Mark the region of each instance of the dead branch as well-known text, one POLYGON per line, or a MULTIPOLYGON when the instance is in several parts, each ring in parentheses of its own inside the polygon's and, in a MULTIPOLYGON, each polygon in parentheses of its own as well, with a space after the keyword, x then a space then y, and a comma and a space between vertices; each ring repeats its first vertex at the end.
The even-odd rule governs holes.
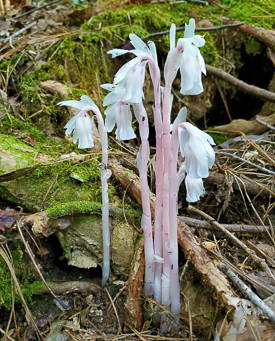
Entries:
MULTIPOLYGON (((199 244, 196 240, 192 232, 188 226, 178 218, 178 241, 184 252, 186 258, 190 260, 198 272, 202 277, 204 283, 210 287, 215 293, 216 298, 220 301, 222 305, 225 305, 227 301, 226 295, 232 296, 233 293, 226 278, 214 264, 203 248, 199 244)), ((141 186, 140 181, 137 175, 128 172, 128 170, 122 166, 116 159, 111 159, 108 166, 112 170, 113 174, 116 178, 121 183, 124 188, 128 188, 130 195, 135 198, 138 203, 141 204, 141 186)), ((150 192, 150 204, 152 215, 154 217, 155 203, 155 195, 150 192)))
MULTIPOLYGON (((262 226, 247 225, 241 224, 221 224, 224 228, 231 232, 253 233, 266 233, 266 231, 270 231, 270 226, 265 226, 265 228, 262 226)), ((218 230, 208 222, 204 220, 200 220, 188 217, 180 216, 179 217, 180 219, 190 227, 200 228, 210 230, 218 230)))
MULTIPOLYGON (((246 179, 242 179, 242 182, 239 183, 240 189, 238 186, 234 181, 233 186, 233 188, 238 190, 242 189, 242 190, 246 189, 247 193, 254 195, 259 195, 263 197, 269 197, 270 194, 273 197, 275 197, 274 192, 273 192, 271 187, 267 186, 263 187, 256 183, 248 180, 246 179)), ((219 185, 224 184, 225 180, 225 175, 224 175, 220 173, 209 172, 209 177, 204 179, 204 183, 211 184, 219 185)))
POLYGON ((34 12, 49 6, 61 1, 62 0, 56 0, 39 7, 35 8, 29 11, 17 16, 18 17, 14 17, 13 20, 18 19, 25 16, 30 14, 34 12))
POLYGON ((267 90, 254 86, 248 84, 234 77, 228 73, 222 70, 209 65, 206 65, 206 69, 208 73, 209 74, 227 82, 234 86, 241 91, 242 91, 256 97, 260 98, 260 99, 269 101, 275 103, 275 93, 273 93, 267 90))
POLYGON ((218 229, 222 232, 249 255, 253 260, 256 264, 257 264, 273 278, 275 278, 274 277, 266 263, 265 260, 257 256, 255 252, 248 247, 233 234, 216 221, 215 219, 208 215, 204 212, 196 208, 189 204, 188 209, 188 211, 199 215, 209 222, 218 229))
POLYGON ((143 284, 144 268, 144 241, 145 240, 141 239, 135 251, 133 262, 128 281, 127 282, 127 293, 125 307, 127 312, 125 315, 125 319, 130 325, 134 326, 137 331, 141 331, 143 324, 143 316, 142 309, 140 301, 142 288, 143 284))
MULTIPOLYGON (((219 26, 212 27, 198 28, 195 29, 195 33, 196 32, 214 31, 221 30, 227 28, 238 27, 245 24, 243 22, 239 22, 239 23, 228 24, 219 26)), ((165 31, 152 33, 144 37, 142 37, 142 40, 158 36, 169 34, 171 32, 169 30, 165 31)), ((184 27, 180 27, 176 29, 176 33, 177 32, 185 31, 185 25, 184 27)))
POLYGON ((235 283, 241 292, 247 297, 256 305, 274 322, 275 322, 275 314, 258 296, 240 279, 238 277, 232 270, 228 268, 223 264, 222 263, 219 267, 230 279, 231 281, 235 283))

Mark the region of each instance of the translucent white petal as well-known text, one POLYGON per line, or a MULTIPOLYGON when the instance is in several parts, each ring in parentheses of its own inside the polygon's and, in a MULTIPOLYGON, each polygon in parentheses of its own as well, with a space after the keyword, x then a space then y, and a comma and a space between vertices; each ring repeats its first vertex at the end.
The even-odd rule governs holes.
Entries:
POLYGON ((169 37, 170 41, 170 50, 174 48, 175 48, 176 31, 176 27, 174 23, 172 23, 170 29, 170 33, 169 37))
POLYGON ((192 41, 192 42, 196 47, 200 47, 204 46, 205 42, 204 38, 202 36, 198 35, 193 35, 195 36, 190 37, 192 41))
MULTIPOLYGON (((193 148, 192 150, 190 142, 189 140, 185 147, 184 151, 185 155, 185 164, 187 173, 190 177, 195 178, 199 178, 198 170, 200 166, 200 165, 199 161, 194 153, 193 148)), ((207 158, 205 155, 205 161, 207 164, 207 158)), ((205 170, 208 171, 208 170, 209 169, 205 170)))
POLYGON ((150 51, 154 60, 156 65, 158 65, 158 61, 156 47, 154 42, 150 41, 149 40, 148 44, 150 51))
POLYGON ((205 192, 203 183, 202 179, 193 179, 191 178, 187 175, 185 179, 185 183, 187 192, 187 194, 186 198, 187 202, 195 202, 199 200, 200 196, 204 195, 205 192))
POLYGON ((186 175, 186 170, 185 163, 182 163, 178 171, 178 186, 180 186, 180 185, 184 179, 186 175))
POLYGON ((164 263, 164 259, 161 257, 155 254, 154 255, 154 261, 152 262, 160 263, 164 263))
POLYGON ((93 137, 93 132, 92 127, 93 129, 93 124, 92 120, 88 117, 79 117, 76 122, 75 129, 73 135, 73 143, 76 143, 78 139, 79 141, 78 148, 82 149, 87 148, 91 148, 94 146, 93 137))
POLYGON ((116 58, 114 57, 120 56, 127 53, 131 53, 132 51, 130 50, 118 49, 115 49, 108 51, 107 54, 111 54, 113 59, 114 58, 116 58))
POLYGON ((111 92, 104 98, 103 102, 103 106, 105 106, 116 103, 116 102, 120 101, 122 96, 120 94, 116 94, 113 90, 113 92, 111 92))
POLYGON ((129 70, 136 64, 140 61, 140 58, 138 57, 136 57, 122 66, 118 72, 117 72, 115 76, 114 83, 115 84, 119 83, 126 75, 129 70))
POLYGON ((76 123, 77 119, 81 116, 82 111, 81 110, 78 114, 71 118, 65 126, 64 128, 66 129, 65 135, 67 136, 70 135, 75 128, 76 123))
POLYGON ((125 104, 125 105, 116 106, 116 125, 117 123, 116 138, 119 140, 129 140, 136 137, 132 127, 132 114, 130 110, 130 105, 125 104))
POLYGON ((204 75, 206 75, 206 71, 205 62, 199 50, 198 53, 198 59, 201 71, 204 75))
POLYGON ((140 103, 142 102, 143 94, 143 86, 145 78, 145 69, 143 65, 134 65, 128 72, 125 79, 126 81, 125 88, 126 86, 126 91, 124 96, 123 97, 122 101, 128 103, 140 103))
POLYGON ((172 84, 177 74, 178 68, 179 70, 180 56, 181 56, 177 49, 175 48, 171 50, 170 50, 167 56, 167 57, 164 68, 164 76, 166 84, 172 84))
POLYGON ((86 104, 97 109, 99 108, 97 106, 92 99, 88 96, 87 95, 83 95, 82 97, 81 95, 81 102, 86 104))
POLYGON ((58 103, 57 104, 57 105, 73 107, 81 110, 85 110, 87 106, 87 104, 80 101, 73 100, 70 100, 66 101, 62 101, 58 103))
POLYGON ((187 110, 186 107, 183 107, 179 112, 176 118, 171 126, 172 126, 172 129, 170 131, 172 130, 173 131, 176 129, 178 129, 178 125, 181 123, 186 121, 187 114, 187 110))
POLYGON ((120 104, 115 103, 107 108, 104 113, 105 113, 106 117, 105 122, 105 127, 107 131, 107 132, 111 132, 114 128, 116 120, 116 106, 120 104))
POLYGON ((188 145, 190 148, 192 153, 197 160, 197 162, 194 161, 192 155, 192 166, 190 163, 190 169, 188 169, 187 160, 188 162, 188 158, 187 154, 186 157, 185 161, 186 161, 187 172, 192 178, 191 170, 193 173, 193 166, 196 167, 196 172, 195 172, 198 177, 203 178, 207 178, 209 175, 208 168, 209 170, 208 163, 208 156, 205 148, 203 142, 195 136, 191 135, 189 140, 188 145))
POLYGON ((106 90, 110 91, 114 91, 116 89, 116 85, 107 83, 105 84, 103 84, 99 86, 106 90))
POLYGON ((129 35, 130 40, 131 44, 135 47, 135 49, 143 51, 143 53, 144 53, 151 56, 151 53, 149 49, 145 43, 136 35, 132 33, 132 34, 129 35))
POLYGON ((192 17, 189 21, 189 25, 188 26, 185 22, 185 25, 184 38, 189 38, 193 36, 194 36, 195 32, 195 21, 192 17))
POLYGON ((188 131, 186 130, 185 125, 180 124, 180 126, 178 128, 179 143, 180 147, 180 152, 183 157, 185 157, 185 147, 190 137, 190 135, 188 131))

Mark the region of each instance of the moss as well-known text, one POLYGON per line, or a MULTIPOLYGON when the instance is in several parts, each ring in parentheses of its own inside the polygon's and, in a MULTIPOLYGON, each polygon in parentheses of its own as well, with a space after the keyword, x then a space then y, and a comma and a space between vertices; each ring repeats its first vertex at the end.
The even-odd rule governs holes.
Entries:
MULTIPOLYGON (((208 132, 209 135, 213 138, 215 143, 216 143, 216 145, 222 144, 224 142, 229 140, 234 137, 236 136, 234 136, 223 134, 219 134, 211 132, 208 132)), ((211 129, 210 127, 209 129, 211 129)))
POLYGON ((256 54, 261 54, 263 50, 263 45, 258 41, 251 36, 247 35, 246 34, 244 43, 245 45, 246 53, 249 54, 258 55, 256 54))
MULTIPOLYGON (((21 250, 21 246, 20 241, 16 241, 8 244, 10 249, 13 260, 13 266, 16 276, 25 299, 30 302, 33 293, 32 289, 28 280, 30 273, 30 269, 28 265, 22 260, 23 253, 21 250)), ((7 265, 2 257, 0 255, 0 279, 1 277, 0 286, 0 307, 3 306, 10 311, 12 304, 11 275, 7 265)), ((15 294, 15 302, 21 302, 20 294, 15 294)))
POLYGON ((213 37, 210 33, 206 32, 206 33, 204 36, 205 40, 205 44, 200 50, 201 53, 204 59, 206 64, 209 64, 213 66, 218 66, 219 60, 219 54, 215 46, 214 38, 213 37))

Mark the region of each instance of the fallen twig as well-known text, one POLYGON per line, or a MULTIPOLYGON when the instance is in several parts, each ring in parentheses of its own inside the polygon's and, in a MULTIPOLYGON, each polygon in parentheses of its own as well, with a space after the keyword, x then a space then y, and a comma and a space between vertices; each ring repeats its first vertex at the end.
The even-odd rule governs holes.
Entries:
POLYGON ((249 161, 238 156, 237 155, 226 152, 215 152, 215 154, 229 156, 234 158, 240 161, 248 164, 253 167, 257 168, 266 173, 270 174, 275 175, 275 172, 272 171, 249 161))
POLYGON ((107 288, 105 286, 105 291, 106 291, 111 303, 115 313, 118 323, 118 332, 120 335, 122 331, 120 322, 119 317, 117 311, 117 310, 111 296, 107 288))
MULTIPOLYGON (((269 232, 270 230, 270 226, 265 226, 265 228, 262 226, 247 225, 241 224, 220 224, 230 232, 236 232, 257 233, 265 233, 267 229, 269 232)), ((190 227, 194 227, 199 228, 211 230, 218 230, 217 228, 213 226, 208 222, 204 220, 200 220, 188 217, 180 216, 179 218, 190 227)))
POLYGON ((246 296, 256 305, 274 322, 275 322, 275 314, 258 296, 240 279, 238 277, 232 270, 228 268, 223 264, 222 263, 219 267, 230 279, 231 281, 235 283, 241 292, 246 296))
MULTIPOLYGON (((240 26, 244 24, 244 22, 240 22, 240 23, 229 24, 213 27, 201 28, 197 28, 196 27, 195 32, 214 31, 223 29, 228 28, 236 27, 240 26)), ((146 36, 141 38, 143 40, 153 37, 163 35, 169 34, 170 33, 170 29, 166 31, 152 33, 146 36)), ((178 32, 185 31, 185 25, 184 27, 180 27, 175 30, 178 32)))
POLYGON ((271 125, 266 122, 265 122, 257 117, 256 116, 256 121, 261 124, 267 127, 271 130, 275 131, 275 127, 271 125))
POLYGON ((5 333, 5 331, 0 328, 0 331, 4 336, 5 337, 9 340, 14 341, 14 339, 10 337, 10 336, 5 333))
POLYGON ((266 100, 275 103, 275 93, 269 91, 255 86, 250 85, 234 77, 228 73, 222 70, 212 66, 208 65, 206 65, 206 69, 208 74, 214 76, 227 82, 234 86, 238 89, 244 92, 259 98, 263 100, 266 100))
POLYGON ((215 219, 208 215, 204 212, 196 208, 189 204, 188 209, 188 211, 199 215, 208 221, 214 226, 221 231, 228 237, 237 245, 245 251, 255 262, 257 264, 264 270, 274 279, 275 279, 274 275, 273 275, 265 261, 265 260, 257 256, 255 252, 248 247, 233 234, 216 221, 215 219))
POLYGON ((10 36, 2 41, 5 42, 9 42, 7 41, 11 42, 12 40, 12 39, 21 34, 33 26, 37 24, 36 22, 32 22, 32 23, 25 27, 14 33, 10 36))
POLYGON ((18 19, 25 16, 30 14, 34 12, 49 6, 61 1, 62 0, 56 0, 39 7, 38 7, 22 14, 18 16, 13 18, 13 20, 18 19))

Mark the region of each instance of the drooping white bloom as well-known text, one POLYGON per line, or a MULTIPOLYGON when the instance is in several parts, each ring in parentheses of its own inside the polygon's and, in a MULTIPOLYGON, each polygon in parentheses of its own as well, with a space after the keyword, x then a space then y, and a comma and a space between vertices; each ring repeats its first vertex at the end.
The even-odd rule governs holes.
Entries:
POLYGON ((94 122, 93 118, 91 119, 87 113, 90 110, 94 111, 95 110, 99 111, 98 107, 95 104, 90 97, 83 95, 80 101, 72 100, 59 102, 58 105, 64 106, 68 106, 80 109, 80 112, 72 118, 69 121, 65 126, 66 132, 65 131, 66 136, 70 135, 73 131, 73 142, 74 144, 79 140, 78 148, 82 149, 94 147, 93 136, 94 122))
POLYGON ((181 77, 181 93, 184 95, 197 95, 203 92, 203 88, 201 78, 201 73, 206 74, 205 63, 198 48, 201 47, 206 43, 203 37, 195 34, 195 20, 190 18, 189 25, 185 24, 185 29, 184 38, 178 39, 177 45, 175 48, 175 40, 176 28, 174 24, 171 25, 170 34, 170 48, 165 65, 164 71, 164 75, 166 83, 171 85, 176 76, 178 70, 180 67, 181 77))
POLYGON ((186 168, 186 164, 182 163, 179 169, 178 173, 178 177, 179 187, 181 183, 185 178, 185 184, 187 193, 186 198, 187 202, 195 202, 199 200, 200 196, 204 195, 205 192, 203 182, 201 178, 191 178, 187 173, 186 168))
POLYGON ((105 98, 103 102, 103 106, 110 105, 105 111, 106 118, 105 123, 105 127, 107 132, 111 132, 116 124, 117 125, 116 136, 117 140, 129 140, 135 138, 136 136, 132 127, 132 115, 130 107, 130 104, 126 103, 122 100, 126 90, 120 84, 116 85, 109 84, 105 84, 100 86, 107 90, 111 91, 105 98))
MULTIPOLYGON (((150 74, 153 81, 159 80, 160 71, 159 70, 158 65, 156 48, 154 42, 149 41, 147 46, 139 37, 134 34, 129 34, 130 42, 134 48, 133 50, 115 49, 108 51, 107 53, 112 55, 113 58, 127 53, 133 53, 136 57, 125 64, 121 67, 119 71, 115 74, 114 84, 117 84, 126 78, 129 70, 135 66, 141 64, 144 60, 143 66, 148 62, 150 74)), ((136 80, 136 84, 139 88, 143 77, 138 77, 136 80)), ((144 83, 144 77, 143 80, 144 83)))
POLYGON ((205 178, 209 176, 208 170, 213 166, 215 159, 215 154, 213 149, 210 145, 215 145, 214 141, 211 136, 202 131, 191 124, 187 122, 179 124, 179 137, 180 151, 183 157, 185 157, 185 163, 186 171, 190 178, 196 179, 201 178, 205 178))
POLYGON ((187 202, 195 202, 199 200, 201 198, 199 197, 205 194, 205 192, 203 182, 201 178, 196 178, 196 179, 189 177, 188 173, 185 178, 185 183, 187 194, 186 198, 187 202))

